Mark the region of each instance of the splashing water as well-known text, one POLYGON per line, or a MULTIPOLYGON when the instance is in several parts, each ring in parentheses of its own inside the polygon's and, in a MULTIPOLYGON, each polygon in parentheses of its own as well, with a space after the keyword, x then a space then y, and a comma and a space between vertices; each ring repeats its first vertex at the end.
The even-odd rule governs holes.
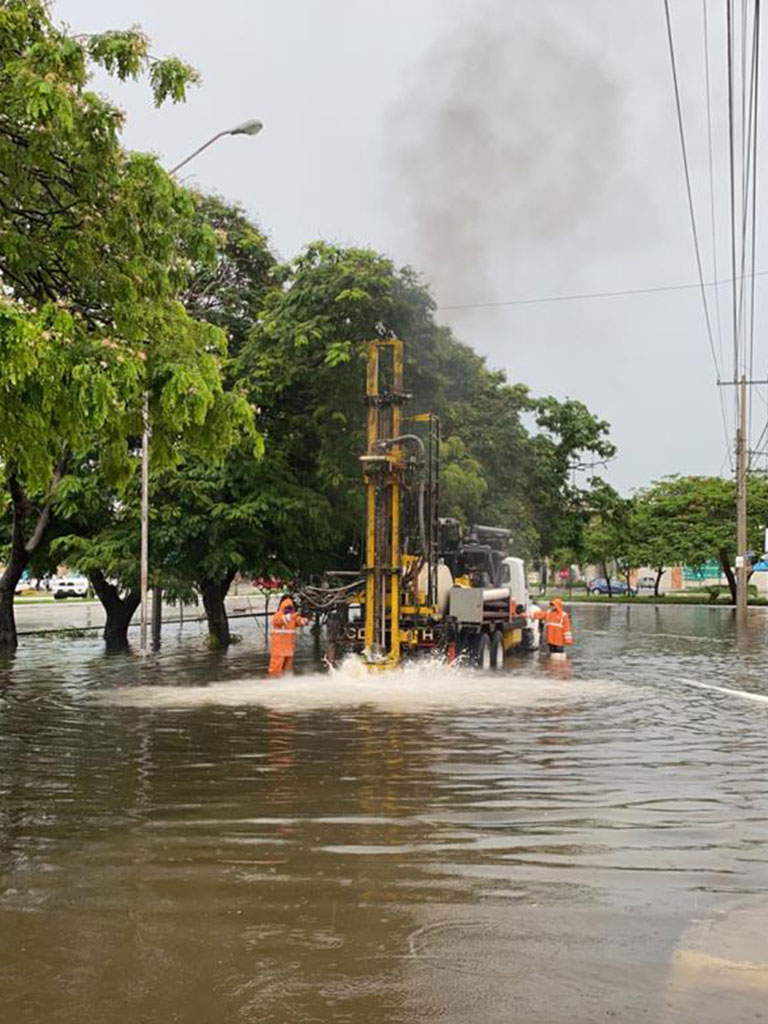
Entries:
POLYGON ((373 671, 359 658, 349 657, 338 667, 327 672, 276 678, 258 677, 227 681, 217 681, 205 686, 137 686, 100 692, 98 699, 111 705, 152 708, 182 709, 213 704, 225 706, 258 705, 285 711, 315 710, 323 708, 368 706, 396 712, 414 712, 445 709, 513 708, 541 703, 590 701, 632 692, 633 688, 621 683, 596 679, 569 679, 569 665, 552 665, 548 676, 480 672, 460 665, 450 665, 440 659, 407 663, 395 669, 373 671))

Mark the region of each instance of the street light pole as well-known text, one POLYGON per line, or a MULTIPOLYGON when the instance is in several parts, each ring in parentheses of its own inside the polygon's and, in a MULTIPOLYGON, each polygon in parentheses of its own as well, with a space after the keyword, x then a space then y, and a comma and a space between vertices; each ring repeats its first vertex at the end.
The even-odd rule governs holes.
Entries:
POLYGON ((149 523, 149 426, 148 422, 149 404, 149 393, 145 390, 143 405, 142 463, 141 480, 141 540, 140 563, 140 599, 141 605, 140 616, 140 647, 142 656, 147 654, 147 599, 148 577, 148 545, 149 523))
POLYGON ((174 175, 184 166, 202 152, 221 138, 227 135, 254 135, 261 131, 263 127, 263 123, 255 119, 246 121, 234 128, 218 132, 202 145, 168 172, 170 176, 174 175))
MULTIPOLYGON (((148 581, 149 573, 148 560, 149 538, 149 392, 145 390, 143 405, 142 459, 141 466, 141 536, 140 559, 140 652, 143 657, 147 654, 148 594, 148 581)), ((167 173, 172 177, 184 166, 207 148, 226 135, 257 135, 262 129, 264 124, 260 120, 250 119, 231 129, 220 131, 173 168, 167 173)), ((157 601, 159 593, 157 589, 155 596, 157 601)))

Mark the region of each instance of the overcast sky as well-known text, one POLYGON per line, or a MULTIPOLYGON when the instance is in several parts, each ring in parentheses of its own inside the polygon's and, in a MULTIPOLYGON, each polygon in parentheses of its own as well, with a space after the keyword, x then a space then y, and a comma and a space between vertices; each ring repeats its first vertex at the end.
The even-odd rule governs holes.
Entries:
MULTIPOLYGON (((79 33, 140 24, 152 40, 154 55, 179 54, 200 70, 204 81, 183 106, 152 109, 145 85, 121 87, 100 78, 97 84, 127 110, 126 145, 155 152, 171 166, 216 131, 250 117, 263 119, 265 130, 255 138, 226 137, 190 165, 188 181, 241 203, 267 232, 280 255, 289 257, 314 238, 371 246, 417 268, 432 287, 444 321, 513 381, 524 381, 535 394, 577 397, 609 422, 620 453, 608 477, 625 492, 668 473, 729 473, 728 454, 700 295, 695 290, 458 310, 445 307, 683 284, 697 280, 678 141, 662 0, 362 0, 219 0, 215 4, 173 0, 57 0, 54 13, 79 33)), ((672 0, 697 213, 708 281, 714 278, 709 194, 701 0, 672 0)), ((730 272, 723 56, 723 2, 710 0, 718 277, 730 272)), ((766 377, 768 346, 761 338, 764 279, 758 279, 755 376, 766 377)), ((722 288, 723 367, 733 374, 727 288, 722 288)), ((768 405, 755 395, 752 436, 759 435, 768 405)), ((732 398, 726 406, 732 430, 732 398)))

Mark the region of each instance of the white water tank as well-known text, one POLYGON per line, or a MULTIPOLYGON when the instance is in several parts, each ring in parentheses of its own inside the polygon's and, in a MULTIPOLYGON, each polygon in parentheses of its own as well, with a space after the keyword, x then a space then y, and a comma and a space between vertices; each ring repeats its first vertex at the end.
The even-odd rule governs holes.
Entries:
MULTIPOLYGON (((437 597, 436 604, 441 615, 446 615, 448 608, 450 590, 453 586, 453 578, 450 569, 443 563, 439 563, 437 567, 437 597)), ((425 564, 419 572, 416 584, 417 590, 426 595, 428 588, 428 569, 425 564)))

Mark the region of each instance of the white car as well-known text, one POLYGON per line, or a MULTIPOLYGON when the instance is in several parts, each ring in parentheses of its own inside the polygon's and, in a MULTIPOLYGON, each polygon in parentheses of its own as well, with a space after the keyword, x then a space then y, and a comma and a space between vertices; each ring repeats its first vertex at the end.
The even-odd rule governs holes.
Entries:
POLYGON ((84 576, 54 577, 51 586, 51 591, 55 599, 65 599, 69 597, 83 598, 87 596, 89 585, 88 579, 84 576))

